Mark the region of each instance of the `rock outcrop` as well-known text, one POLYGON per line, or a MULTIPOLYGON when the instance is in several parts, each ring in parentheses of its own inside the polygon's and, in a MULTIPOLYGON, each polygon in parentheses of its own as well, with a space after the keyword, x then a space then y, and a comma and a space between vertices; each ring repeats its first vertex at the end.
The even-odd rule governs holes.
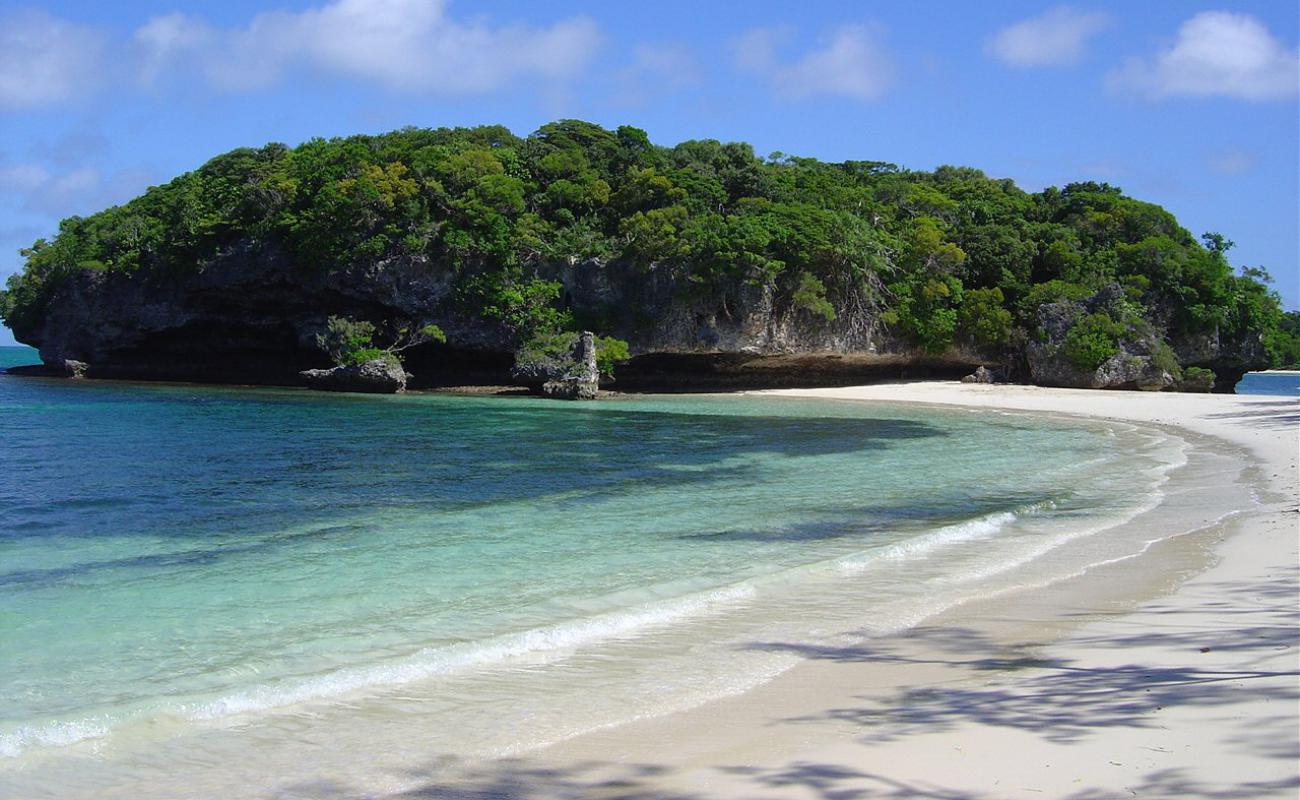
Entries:
POLYGON ((1067 357, 1065 345, 1069 332, 1082 316, 1112 309, 1123 300, 1123 289, 1112 284, 1084 300, 1049 303, 1039 307, 1038 318, 1041 340, 1027 342, 1025 349, 1030 381, 1038 385, 1078 388, 1160 391, 1189 386, 1195 392, 1208 381, 1213 388, 1229 391, 1252 364, 1263 363, 1260 343, 1221 343, 1216 336, 1201 336, 1192 341, 1171 337, 1172 349, 1149 323, 1132 328, 1116 340, 1117 351, 1092 369, 1083 369, 1067 357), (1194 378, 1187 380, 1176 374, 1179 361, 1193 369, 1194 378))
MULTIPOLYGON (((13 330, 19 340, 38 347, 45 365, 66 373, 72 361, 88 365, 80 371, 92 377, 301 385, 300 371, 330 367, 314 340, 330 315, 375 320, 415 319, 439 325, 447 343, 419 345, 402 353, 414 386, 525 383, 539 386, 554 375, 511 376, 515 344, 506 327, 464 312, 455 295, 456 270, 423 257, 392 259, 332 271, 294 263, 273 245, 244 242, 190 273, 147 276, 86 270, 74 273, 57 289, 43 318, 13 330)), ((1109 298, 1043 306, 1044 342, 1031 341, 1010 355, 959 344, 942 353, 926 353, 885 325, 869 304, 842 309, 832 321, 800 309, 771 289, 740 282, 707 296, 686 292, 670 267, 593 260, 540 265, 539 276, 562 284, 562 303, 580 319, 601 319, 601 333, 628 341, 632 360, 619 368, 619 386, 627 390, 839 385, 910 376, 958 379, 987 364, 1002 364, 999 377, 1049 385, 1100 388, 1163 388, 1173 381, 1150 367, 1151 353, 1141 342, 1123 342, 1124 351, 1094 371, 1080 371, 1061 357, 1059 348, 1070 314, 1109 298)), ((1260 363, 1260 343, 1223 341, 1202 336, 1195 343, 1170 339, 1181 362, 1211 369, 1220 377, 1216 390, 1229 390, 1244 371, 1260 363)), ((316 382, 347 385, 342 376, 316 382)), ((382 386, 399 383, 391 374, 382 386)))
POLYGON ((963 377, 960 382, 967 383, 990 384, 995 383, 995 373, 982 365, 972 373, 963 377))
POLYGON ((376 393, 399 393, 405 391, 408 377, 401 364, 394 358, 377 358, 358 365, 339 366, 329 369, 317 369, 305 370, 299 373, 303 381, 309 388, 330 391, 376 393))
POLYGON ((588 331, 582 331, 572 349, 568 366, 560 375, 545 382, 542 387, 542 391, 545 396, 558 399, 579 400, 595 399, 598 395, 599 371, 597 365, 594 334, 588 331))
MULTIPOLYGON (((62 365, 67 358, 88 363, 91 377, 301 385, 300 371, 331 367, 314 340, 331 315, 373 320, 416 319, 440 326, 447 343, 415 346, 402 354, 413 386, 526 383, 540 386, 546 379, 511 374, 515 348, 509 329, 463 312, 454 295, 455 270, 425 258, 392 259, 329 272, 293 263, 272 245, 244 243, 190 273, 154 277, 83 270, 72 275, 54 294, 47 313, 34 326, 14 328, 17 339, 37 347, 46 365, 62 365)), ((539 276, 563 285, 562 302, 580 318, 601 318, 602 333, 628 341, 633 360, 619 367, 619 384, 626 389, 709 389, 846 384, 899 377, 903 371, 955 379, 996 358, 960 347, 941 354, 926 353, 893 334, 870 310, 846 311, 830 322, 792 307, 769 289, 738 283, 719 296, 700 298, 685 293, 667 265, 640 266, 622 262, 582 261, 539 266, 539 276)))
POLYGON ((1192 368, 1186 371, 1173 387, 1175 391, 1193 393, 1209 393, 1215 389, 1215 374, 1208 370, 1192 368))
POLYGON ((85 362, 72 359, 65 359, 62 363, 60 372, 67 377, 77 379, 86 378, 89 370, 89 365, 85 362))

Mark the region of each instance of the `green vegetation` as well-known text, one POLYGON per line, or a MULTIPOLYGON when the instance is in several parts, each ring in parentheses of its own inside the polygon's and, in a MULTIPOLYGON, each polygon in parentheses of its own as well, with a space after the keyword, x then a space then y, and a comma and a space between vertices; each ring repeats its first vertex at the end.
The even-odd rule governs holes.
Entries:
POLYGON ((1267 331, 1264 342, 1273 367, 1283 369, 1300 369, 1300 312, 1288 311, 1283 314, 1276 330, 1267 331))
MULTIPOLYGON (((196 270, 234 248, 277 248, 298 270, 315 275, 393 259, 452 275, 458 312, 501 325, 521 348, 544 349, 577 326, 548 267, 585 261, 634 265, 675 286, 685 301, 715 305, 725 315, 728 292, 744 284, 770 289, 780 311, 799 311, 820 324, 850 324, 870 313, 895 335, 929 352, 967 344, 995 352, 1035 333, 1042 303, 1088 297, 1107 285, 1120 285, 1133 315, 1158 321, 1171 338, 1216 332, 1221 342, 1261 337, 1275 365, 1300 362, 1295 315, 1284 316, 1260 269, 1236 274, 1225 256, 1232 243, 1213 233, 1199 242, 1160 207, 1137 200, 1104 183, 1077 183, 1032 194, 974 169, 944 166, 925 173, 878 161, 823 162, 778 154, 760 159, 747 144, 700 140, 660 148, 631 126, 610 131, 582 121, 561 120, 520 138, 499 125, 465 129, 421 129, 231 151, 123 205, 62 222, 57 235, 25 249, 26 267, 0 295, 0 317, 17 330, 36 329, 61 281, 78 270, 166 277, 196 270)), ((1094 365, 1109 356, 1129 322, 1101 312, 1082 317, 1065 346, 1076 365, 1094 365)))
POLYGON ((805 272, 800 275, 799 281, 792 298, 795 306, 803 309, 828 321, 833 321, 837 316, 833 306, 826 298, 826 289, 824 283, 812 274, 805 272))
POLYGON ((1081 370, 1093 370, 1119 352, 1118 340, 1126 332, 1123 326, 1104 313, 1092 313, 1075 322, 1068 332, 1062 344, 1063 353, 1069 361, 1081 370))
MULTIPOLYGON (((525 369, 531 365, 543 365, 549 363, 564 363, 572 352, 578 340, 579 334, 573 331, 562 331, 555 333, 543 333, 535 336, 522 344, 516 354, 516 364, 525 369)), ((628 361, 630 356, 627 342, 611 337, 595 336, 596 364, 602 378, 613 379, 615 365, 628 361)))
POLYGON ((559 282, 524 277, 520 268, 510 267, 502 270, 469 275, 458 288, 458 299, 462 306, 485 319, 501 323, 513 336, 517 344, 525 343, 539 336, 549 336, 573 325, 572 315, 554 307, 563 287, 559 282))
POLYGON ((374 323, 336 316, 332 316, 327 319, 326 330, 316 336, 316 344, 328 354, 337 366, 357 366, 373 360, 384 360, 401 364, 399 352, 414 346, 430 342, 445 343, 445 335, 439 327, 431 324, 416 328, 401 326, 395 330, 391 344, 380 349, 373 340, 378 331, 374 323))

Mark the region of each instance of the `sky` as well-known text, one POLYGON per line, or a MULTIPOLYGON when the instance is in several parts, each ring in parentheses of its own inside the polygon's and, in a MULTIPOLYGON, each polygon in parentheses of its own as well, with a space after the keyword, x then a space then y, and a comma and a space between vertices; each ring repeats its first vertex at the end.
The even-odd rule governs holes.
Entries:
MULTIPOLYGON (((659 145, 700 138, 750 142, 761 156, 777 151, 826 160, 880 160, 919 170, 951 163, 1010 178, 1029 191, 1080 180, 1104 181, 1170 210, 1194 234, 1216 230, 1235 242, 1233 264, 1267 268, 1286 308, 1300 309, 1300 68, 1298 3, 1177 1, 1048 3, 875 0, 730 3, 670 0, 649 3, 480 0, 225 0, 219 3, 143 0, 12 3, 0 0, 0 280, 22 267, 18 250, 57 231, 59 219, 121 203, 232 148, 401 128, 503 124, 522 136, 559 117, 644 128, 659 145)), ((0 327, 0 346, 13 341, 0 327)))

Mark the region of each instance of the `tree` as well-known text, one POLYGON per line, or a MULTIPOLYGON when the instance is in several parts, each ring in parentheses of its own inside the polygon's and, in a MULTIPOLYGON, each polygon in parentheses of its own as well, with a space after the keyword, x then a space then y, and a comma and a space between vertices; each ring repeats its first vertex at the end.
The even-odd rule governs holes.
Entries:
POLYGON ((959 326, 976 344, 989 347, 1000 347, 1006 344, 1010 337, 1012 325, 1012 314, 1003 306, 1004 298, 1001 288, 994 287, 987 289, 969 289, 964 292, 958 315, 959 326))
POLYGON ((397 327, 388 346, 380 348, 373 342, 378 329, 372 322, 331 315, 326 321, 326 330, 316 336, 316 345, 326 352, 337 366, 354 366, 378 359, 391 359, 400 362, 399 352, 414 346, 431 342, 442 343, 446 341, 445 333, 437 326, 432 324, 420 326, 405 325, 397 327))

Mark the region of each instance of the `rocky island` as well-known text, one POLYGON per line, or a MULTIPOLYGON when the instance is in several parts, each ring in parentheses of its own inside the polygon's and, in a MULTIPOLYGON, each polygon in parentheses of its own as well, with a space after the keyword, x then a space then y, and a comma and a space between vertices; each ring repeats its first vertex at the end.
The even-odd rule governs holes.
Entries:
POLYGON ((1166 211, 1106 184, 1077 183, 1032 194, 973 169, 946 166, 924 173, 877 161, 824 162, 779 154, 760 159, 748 145, 707 140, 657 147, 638 129, 564 120, 521 138, 502 127, 421 129, 231 151, 121 206, 63 221, 57 234, 25 250, 26 265, 0 296, 0 315, 19 341, 38 347, 46 370, 72 376, 278 384, 383 391, 465 384, 520 384, 557 396, 587 397, 616 371, 619 388, 668 390, 846 384, 923 374, 1068 387, 1229 392, 1245 371, 1284 364, 1298 349, 1263 269, 1233 270, 1226 256, 1232 243, 1212 232, 1197 240, 1166 211))

